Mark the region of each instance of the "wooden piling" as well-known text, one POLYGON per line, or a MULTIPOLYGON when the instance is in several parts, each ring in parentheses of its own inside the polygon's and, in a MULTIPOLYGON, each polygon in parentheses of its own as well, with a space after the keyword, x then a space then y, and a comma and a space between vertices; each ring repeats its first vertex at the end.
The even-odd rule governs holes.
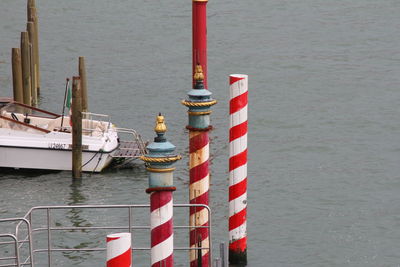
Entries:
POLYGON ((34 71, 36 78, 36 85, 38 96, 40 93, 40 67, 39 50, 38 23, 37 9, 34 5, 30 7, 29 6, 29 0, 28 3, 28 22, 32 22, 34 25, 34 34, 32 40, 31 38, 31 42, 33 45, 33 51, 35 66, 35 71, 34 71))
POLYGON ((73 76, 72 99, 72 115, 70 119, 72 119, 72 178, 81 178, 82 164, 82 112, 81 95, 82 97, 80 82, 80 77, 73 76))
POLYGON ((36 7, 35 0, 28 0, 27 3, 28 18, 28 22, 29 20, 29 8, 34 7, 36 7))
POLYGON ((31 105, 31 89, 30 68, 30 64, 29 41, 29 37, 28 32, 21 32, 21 54, 22 78, 23 84, 22 82, 23 92, 23 103, 29 105, 31 105))
POLYGON ((32 104, 33 106, 37 106, 38 102, 37 85, 37 77, 36 73, 37 65, 35 61, 34 48, 34 42, 33 42, 35 34, 34 23, 32 22, 28 22, 27 25, 27 30, 29 37, 30 42, 29 46, 30 56, 30 68, 31 88, 32 104))
POLYGON ((81 81, 82 102, 82 111, 84 112, 88 112, 88 107, 87 88, 87 83, 86 74, 85 61, 84 57, 79 57, 79 74, 81 81))
POLYGON ((18 48, 12 48, 12 65, 13 85, 13 94, 14 100, 23 103, 23 88, 22 83, 23 85, 22 78, 21 57, 20 49, 18 48))

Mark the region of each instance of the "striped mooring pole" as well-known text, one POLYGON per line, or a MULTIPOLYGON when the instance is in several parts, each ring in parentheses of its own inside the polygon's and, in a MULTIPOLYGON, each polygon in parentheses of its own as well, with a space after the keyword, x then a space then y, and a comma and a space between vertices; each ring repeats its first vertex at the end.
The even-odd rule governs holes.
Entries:
MULTIPOLYGON (((210 107, 218 101, 211 99, 211 92, 204 88, 203 82, 204 78, 201 65, 197 65, 194 77, 196 83, 194 88, 188 92, 188 99, 182 101, 182 104, 188 107, 189 123, 186 128, 189 130, 189 161, 190 175, 189 196, 190 204, 209 204, 209 188, 210 184, 209 169, 209 130, 213 129, 210 123, 210 107)), ((203 247, 201 261, 202 267, 209 267, 209 253, 210 247, 209 232, 207 228, 190 228, 190 246, 192 249, 190 252, 190 266, 195 267, 199 266, 198 254, 195 248, 203 247)), ((197 207, 190 207, 189 225, 198 227, 209 225, 209 219, 206 209, 197 207)))
POLYGON ((149 171, 149 187, 146 191, 150 196, 150 210, 151 246, 151 267, 169 267, 174 266, 173 251, 173 193, 176 189, 173 185, 173 172, 175 168, 171 166, 177 161, 181 159, 180 155, 174 154, 175 146, 166 139, 164 135, 167 130, 163 117, 160 113, 156 120, 156 125, 154 129, 157 135, 152 143, 147 146, 148 154, 141 157, 141 160, 145 161, 147 165, 146 169, 149 171))
MULTIPOLYGON (((208 88, 207 61, 207 6, 208 0, 192 0, 192 63, 192 78, 196 71, 197 65, 201 65, 203 70, 204 76, 204 84, 205 88, 208 88)), ((194 78, 193 78, 192 85, 194 87, 196 82, 194 78)))
POLYGON ((131 233, 117 233, 115 234, 109 234, 106 239, 107 245, 107 262, 106 267, 132 267, 131 237, 131 233))
POLYGON ((247 235, 246 224, 247 202, 247 139, 248 125, 247 121, 248 95, 248 75, 240 74, 232 74, 230 77, 230 120, 229 143, 229 233, 229 262, 232 264, 247 264, 247 235))

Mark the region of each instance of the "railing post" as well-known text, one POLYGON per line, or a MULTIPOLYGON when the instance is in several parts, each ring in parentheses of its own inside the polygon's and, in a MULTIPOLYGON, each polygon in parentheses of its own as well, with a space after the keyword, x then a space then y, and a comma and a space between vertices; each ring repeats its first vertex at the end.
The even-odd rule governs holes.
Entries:
POLYGON ((150 210, 151 246, 151 266, 160 266, 171 267, 174 265, 173 254, 173 193, 176 189, 173 185, 173 172, 175 168, 171 166, 182 157, 174 153, 175 147, 172 143, 168 142, 164 135, 167 130, 163 117, 160 113, 156 121, 156 125, 154 129, 157 135, 152 143, 147 146, 149 153, 140 158, 146 162, 148 171, 150 172, 149 179, 149 187, 146 191, 150 196, 150 210))

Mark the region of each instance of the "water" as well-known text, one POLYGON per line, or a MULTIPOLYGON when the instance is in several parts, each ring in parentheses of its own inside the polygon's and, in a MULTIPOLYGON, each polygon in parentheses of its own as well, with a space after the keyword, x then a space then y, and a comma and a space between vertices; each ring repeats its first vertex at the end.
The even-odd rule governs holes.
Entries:
MULTIPOLYGON (((251 266, 400 266, 400 254, 397 247, 400 240, 400 169, 398 163, 400 158, 399 93, 400 2, 395 0, 362 0, 250 1, 227 0, 208 2, 209 86, 219 104, 213 107, 212 120, 215 130, 211 133, 212 175, 211 205, 214 211, 214 241, 227 240, 227 161, 228 93, 227 76, 231 73, 249 73, 249 202, 248 231, 249 238, 248 259, 251 266)), ((91 111, 110 114, 117 125, 138 129, 146 139, 152 139, 155 114, 165 113, 169 129, 168 136, 185 158, 177 164, 175 203, 187 202, 187 157, 186 108, 179 104, 191 86, 191 3, 179 1, 77 0, 61 1, 37 0, 39 10, 42 81, 41 107, 60 112, 65 78, 77 74, 77 56, 86 56, 91 111)), ((22 216, 31 206, 46 204, 101 204, 147 203, 145 168, 138 166, 129 170, 110 171, 97 175, 85 175, 78 191, 79 199, 72 197, 78 188, 71 184, 70 172, 32 175, 5 173, 0 177, 0 217, 22 216)), ((25 27, 25 0, 2 0, 0 4, 0 95, 11 95, 10 48, 18 46, 20 33, 25 27)), ((85 266, 84 262, 75 266, 85 266)))

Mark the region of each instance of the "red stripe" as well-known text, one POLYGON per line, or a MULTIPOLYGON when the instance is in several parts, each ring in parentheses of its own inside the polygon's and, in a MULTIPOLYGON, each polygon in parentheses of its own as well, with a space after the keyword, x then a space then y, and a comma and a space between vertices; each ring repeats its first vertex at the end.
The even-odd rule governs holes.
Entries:
POLYGON ((231 171, 245 164, 246 164, 247 160, 247 149, 244 150, 244 151, 234 156, 229 159, 229 171, 231 171))
POLYGON ((209 143, 208 132, 203 132, 199 134, 189 139, 189 153, 192 153, 204 147, 209 143))
MULTIPOLYGON (((208 228, 197 228, 195 229, 190 231, 190 245, 197 244, 199 240, 200 235, 201 236, 201 240, 205 240, 209 235, 209 233, 208 228)), ((206 222, 206 223, 201 226, 208 226, 208 222, 206 222)))
POLYGON ((128 249, 127 251, 120 255, 107 261, 107 267, 130 267, 131 265, 131 249, 128 249))
POLYGON ((106 242, 108 242, 119 239, 121 237, 107 237, 106 240, 106 242))
MULTIPOLYGON (((208 205, 209 203, 209 191, 206 191, 205 193, 197 197, 190 200, 190 204, 201 204, 208 205)), ((195 214, 193 213, 198 212, 205 208, 203 207, 190 207, 190 215, 195 214)))
POLYGON ((238 227, 243 224, 246 220, 247 209, 243 209, 243 210, 237 213, 230 217, 229 218, 229 231, 230 231, 238 227))
POLYGON ((173 265, 173 254, 171 254, 171 255, 161 261, 157 262, 152 265, 152 267, 172 267, 173 265))
POLYGON ((170 220, 159 226, 158 226, 151 230, 151 247, 153 247, 164 241, 171 236, 173 232, 172 227, 173 229, 173 221, 172 219, 170 220))
POLYGON ((229 244, 229 249, 230 251, 241 252, 245 252, 247 248, 247 238, 246 236, 240 239, 236 240, 229 244))
POLYGON ((232 114, 236 112, 244 107, 248 104, 248 91, 246 91, 246 92, 230 100, 230 114, 232 114))
POLYGON ((231 85, 236 82, 245 78, 243 77, 230 76, 229 78, 231 79, 229 81, 230 85, 231 85))
POLYGON ((190 184, 192 184, 202 179, 208 175, 209 173, 209 162, 207 159, 206 161, 190 169, 190 184))
POLYGON ((231 142, 236 139, 240 137, 245 135, 247 133, 248 129, 248 122, 246 121, 242 123, 231 128, 229 134, 229 141, 231 142))
POLYGON ((230 186, 229 189, 229 201, 231 201, 239 197, 245 193, 246 193, 247 189, 247 177, 240 182, 236 184, 230 186))
POLYGON ((150 209, 151 212, 165 205, 169 202, 172 201, 172 192, 168 191, 162 191, 158 192, 153 192, 150 196, 150 200, 151 204, 150 209))

